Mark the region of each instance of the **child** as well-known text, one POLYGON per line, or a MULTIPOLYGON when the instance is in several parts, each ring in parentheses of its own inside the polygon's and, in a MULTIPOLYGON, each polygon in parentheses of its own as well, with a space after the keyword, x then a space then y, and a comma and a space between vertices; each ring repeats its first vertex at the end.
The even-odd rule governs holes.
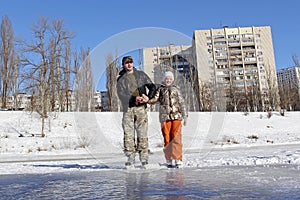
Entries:
POLYGON ((181 130, 182 126, 181 122, 183 121, 185 126, 187 122, 187 114, 185 105, 184 100, 182 96, 178 87, 174 85, 174 76, 171 71, 167 71, 164 76, 163 83, 157 90, 154 97, 149 100, 144 94, 143 96, 148 103, 153 104, 157 102, 161 103, 160 104, 159 111, 159 119, 161 123, 161 129, 164 139, 164 153, 168 167, 173 167, 182 168, 182 135, 181 130))

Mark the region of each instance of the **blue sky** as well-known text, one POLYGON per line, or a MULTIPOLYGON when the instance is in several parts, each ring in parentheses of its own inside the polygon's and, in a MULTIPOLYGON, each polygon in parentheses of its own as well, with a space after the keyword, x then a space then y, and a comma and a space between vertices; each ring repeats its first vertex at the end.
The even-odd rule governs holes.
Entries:
POLYGON ((293 66, 292 54, 297 54, 300 58, 300 17, 298 14, 300 10, 300 1, 296 0, 275 1, 269 0, 253 0, 249 1, 231 0, 216 0, 212 1, 192 0, 179 1, 175 0, 153 0, 149 1, 135 0, 122 1, 118 0, 28 0, 0 0, 0 16, 7 15, 12 22, 13 28, 16 36, 24 37, 26 39, 31 39, 31 30, 32 24, 36 23, 39 17, 44 16, 50 19, 63 19, 67 29, 75 33, 76 36, 72 42, 74 48, 84 47, 92 49, 109 38, 115 35, 129 30, 146 27, 158 27, 173 30, 186 35, 191 38, 194 30, 208 29, 213 28, 220 28, 224 26, 234 27, 257 26, 271 26, 276 64, 277 69, 293 66))

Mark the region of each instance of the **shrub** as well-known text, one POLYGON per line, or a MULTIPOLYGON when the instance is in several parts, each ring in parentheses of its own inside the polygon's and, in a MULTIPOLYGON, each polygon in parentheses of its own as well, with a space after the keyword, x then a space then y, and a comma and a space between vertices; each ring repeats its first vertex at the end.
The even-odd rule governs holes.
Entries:
POLYGON ((267 117, 269 120, 272 116, 272 112, 270 111, 268 111, 267 117))
POLYGON ((280 114, 281 116, 285 116, 285 110, 284 109, 280 109, 280 114))
POLYGON ((247 137, 249 139, 253 139, 257 140, 259 137, 255 135, 252 135, 247 137))

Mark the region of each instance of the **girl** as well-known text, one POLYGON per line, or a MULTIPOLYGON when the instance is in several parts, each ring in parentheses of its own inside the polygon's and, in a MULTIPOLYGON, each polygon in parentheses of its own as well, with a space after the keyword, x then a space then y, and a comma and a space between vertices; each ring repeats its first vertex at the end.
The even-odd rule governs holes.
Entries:
POLYGON ((179 168, 182 167, 182 135, 181 131, 182 125, 182 119, 185 126, 187 122, 187 113, 183 97, 182 96, 178 87, 174 85, 174 76, 171 71, 167 71, 164 76, 163 83, 157 90, 154 97, 149 100, 145 97, 149 104, 153 104, 157 102, 161 103, 160 104, 159 111, 159 119, 161 123, 161 129, 164 139, 164 153, 165 157, 168 167, 175 167, 179 168))

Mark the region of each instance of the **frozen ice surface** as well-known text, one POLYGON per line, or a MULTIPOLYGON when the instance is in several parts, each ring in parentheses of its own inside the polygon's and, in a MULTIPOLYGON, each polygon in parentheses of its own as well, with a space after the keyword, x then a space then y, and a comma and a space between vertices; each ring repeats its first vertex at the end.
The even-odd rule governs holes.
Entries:
MULTIPOLYGON (((187 199, 252 199, 296 199, 300 196, 300 192, 299 188, 300 184, 299 167, 290 165, 277 165, 275 166, 231 166, 177 169, 149 170, 137 170, 131 171, 119 169, 94 171, 88 170, 55 173, 33 174, 2 175, 0 185, 1 199, 178 199, 182 198, 187 199)), ((59 166, 52 165, 53 168, 58 168, 59 166)), ((75 169, 79 166, 73 166, 75 169)))
POLYGON ((242 113, 189 113, 188 126, 183 127, 183 169, 161 169, 158 164, 165 162, 162 149, 163 139, 160 132, 160 126, 158 122, 158 113, 149 113, 149 143, 151 153, 149 163, 152 167, 148 169, 125 170, 124 164, 126 160, 122 150, 123 138, 121 123, 122 113, 59 113, 51 115, 47 122, 45 139, 40 137, 40 118, 35 115, 29 115, 23 112, 6 112, 0 112, 0 199, 149 199, 201 199, 206 198, 221 199, 297 199, 300 195, 299 189, 300 181, 299 175, 300 155, 300 112, 286 112, 284 117, 274 111, 272 118, 267 118, 267 113, 250 113, 246 115, 242 113))

